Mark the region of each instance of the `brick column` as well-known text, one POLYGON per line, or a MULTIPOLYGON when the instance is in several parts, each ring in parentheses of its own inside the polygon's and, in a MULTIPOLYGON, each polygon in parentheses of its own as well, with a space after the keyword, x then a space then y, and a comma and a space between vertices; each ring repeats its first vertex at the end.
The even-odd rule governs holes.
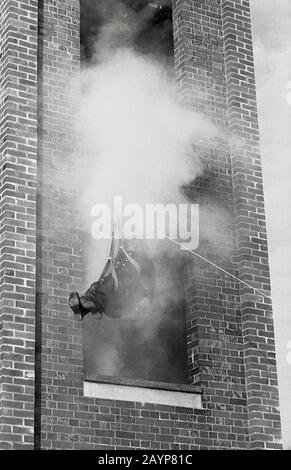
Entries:
MULTIPOLYGON (((36 448, 70 449, 80 432, 73 433, 75 411, 78 411, 78 402, 82 400, 83 374, 82 351, 82 324, 75 321, 74 316, 68 306, 68 295, 71 290, 79 288, 83 280, 80 226, 76 217, 78 204, 74 183, 75 179, 73 122, 75 101, 75 88, 79 81, 80 58, 79 19, 79 0, 42 0, 40 15, 40 78, 41 82, 40 109, 39 155, 41 168, 40 177, 41 198, 38 208, 40 242, 38 248, 38 307, 39 313, 37 333, 38 353, 37 371, 39 391, 37 415, 36 448)), ((83 165, 80 160, 76 165, 83 165)))
POLYGON ((274 332, 270 286, 270 278, 268 262, 268 252, 264 206, 263 186, 260 153, 255 81, 249 1, 245 0, 222 0, 222 15, 223 21, 227 102, 230 138, 230 148, 232 161, 234 194, 234 210, 238 255, 238 276, 269 296, 264 297, 241 284, 240 289, 244 351, 247 402, 249 417, 250 448, 260 448, 279 449, 281 432, 277 380, 274 332))
MULTIPOLYGON (((174 31, 176 72, 177 84, 182 102, 204 116, 216 126, 217 134, 199 144, 195 150, 200 153, 204 166, 203 176, 195 180, 187 192, 191 200, 200 205, 200 241, 198 252, 202 255, 231 273, 236 274, 235 255, 235 232, 233 212, 233 194, 232 171, 228 142, 226 137, 228 127, 224 62, 224 38, 220 3, 215 0, 175 0, 174 5, 174 31)), ((224 274, 198 258, 191 257, 192 263, 188 269, 188 287, 186 292, 189 368, 192 382, 201 384, 204 388, 204 407, 210 411, 212 416, 207 419, 209 433, 205 433, 204 445, 208 446, 214 445, 237 448, 247 446, 248 436, 243 350, 239 289, 238 283, 231 277, 224 274)))
POLYGON ((1 171, 0 204, 1 216, 0 228, 1 234, 0 257, 0 356, 0 449, 17 449, 33 447, 34 408, 35 301, 36 176, 37 134, 37 48, 38 2, 34 0, 23 2, 12 0, 1 0, 0 7, 0 145, 1 171))
POLYGON ((220 138, 211 139, 198 147, 205 165, 204 176, 195 182, 188 193, 200 206, 203 215, 205 205, 219 209, 227 208, 231 221, 229 227, 230 239, 232 243, 232 254, 221 245, 223 256, 203 237, 205 218, 201 222, 201 240, 199 249, 202 254, 256 288, 265 292, 267 297, 260 296, 252 290, 217 271, 210 270, 206 264, 196 260, 189 272, 189 287, 187 291, 188 309, 189 363, 193 381, 204 385, 206 393, 206 406, 233 410, 232 416, 248 418, 246 423, 250 448, 281 448, 274 333, 270 292, 270 284, 259 139, 249 3, 244 0, 225 0, 221 3, 213 0, 175 0, 174 20, 176 74, 181 100, 187 105, 209 117, 222 132, 220 138))

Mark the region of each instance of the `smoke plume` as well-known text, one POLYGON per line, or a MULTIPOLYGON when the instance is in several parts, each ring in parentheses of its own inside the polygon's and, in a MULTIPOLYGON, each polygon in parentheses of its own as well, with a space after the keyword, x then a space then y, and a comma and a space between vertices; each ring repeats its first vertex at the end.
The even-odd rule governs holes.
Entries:
MULTIPOLYGON (((113 196, 122 196, 124 204, 171 203, 187 202, 181 191, 181 187, 188 184, 204 171, 196 148, 199 141, 208 138, 217 131, 200 116, 178 104, 169 61, 158 46, 168 35, 168 12, 161 8, 170 2, 107 1, 83 3, 83 49, 90 60, 85 63, 81 73, 82 89, 76 122, 77 145, 76 149, 80 192, 79 210, 82 215, 84 229, 89 235, 93 221, 91 211, 97 202, 112 206, 113 196), (151 38, 150 51, 146 40, 147 36, 151 38), (92 11, 97 19, 92 25, 92 11), (156 22, 162 27, 155 29, 156 22)), ((126 319, 114 320, 105 317, 98 323, 88 316, 85 320, 85 367, 88 372, 97 374, 135 376, 142 378, 170 381, 186 381, 185 332, 181 259, 176 256, 178 250, 165 242, 155 247, 153 252, 156 266, 156 295, 152 312, 141 318, 129 311, 126 319)), ((109 243, 94 240, 89 236, 84 246, 86 271, 84 287, 97 279, 108 255, 109 243)))

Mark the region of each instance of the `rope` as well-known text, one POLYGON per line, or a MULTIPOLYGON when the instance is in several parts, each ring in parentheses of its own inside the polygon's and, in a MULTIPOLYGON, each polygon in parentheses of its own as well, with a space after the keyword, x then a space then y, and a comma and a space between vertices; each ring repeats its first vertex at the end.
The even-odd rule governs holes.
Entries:
POLYGON ((270 299, 272 298, 260 290, 256 288, 229 272, 217 265, 201 255, 192 250, 191 250, 182 244, 175 240, 165 235, 166 238, 177 245, 181 247, 195 256, 201 259, 205 262, 211 265, 217 269, 241 283, 245 285, 261 295, 266 298, 270 299))

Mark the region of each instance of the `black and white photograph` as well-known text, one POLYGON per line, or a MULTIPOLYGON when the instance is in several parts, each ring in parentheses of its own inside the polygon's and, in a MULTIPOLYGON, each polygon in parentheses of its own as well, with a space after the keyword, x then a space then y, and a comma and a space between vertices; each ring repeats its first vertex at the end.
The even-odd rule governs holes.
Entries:
POLYGON ((130 469, 138 465, 195 465, 199 450, 233 451, 291 450, 291 132, 291 0, 0 0, 0 459, 12 451, 88 451, 81 454, 90 466, 114 465, 130 469))

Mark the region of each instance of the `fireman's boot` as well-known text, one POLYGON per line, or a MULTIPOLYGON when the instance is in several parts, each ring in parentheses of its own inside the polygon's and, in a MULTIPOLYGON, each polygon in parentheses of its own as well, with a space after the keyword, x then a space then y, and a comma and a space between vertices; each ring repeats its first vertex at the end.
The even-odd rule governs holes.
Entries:
POLYGON ((90 287, 83 296, 79 296, 78 292, 75 291, 70 294, 69 299, 69 305, 72 310, 77 317, 81 320, 90 312, 95 316, 97 315, 97 317, 101 315, 104 309, 105 297, 103 290, 100 284, 100 282, 96 282, 90 286, 90 287))

